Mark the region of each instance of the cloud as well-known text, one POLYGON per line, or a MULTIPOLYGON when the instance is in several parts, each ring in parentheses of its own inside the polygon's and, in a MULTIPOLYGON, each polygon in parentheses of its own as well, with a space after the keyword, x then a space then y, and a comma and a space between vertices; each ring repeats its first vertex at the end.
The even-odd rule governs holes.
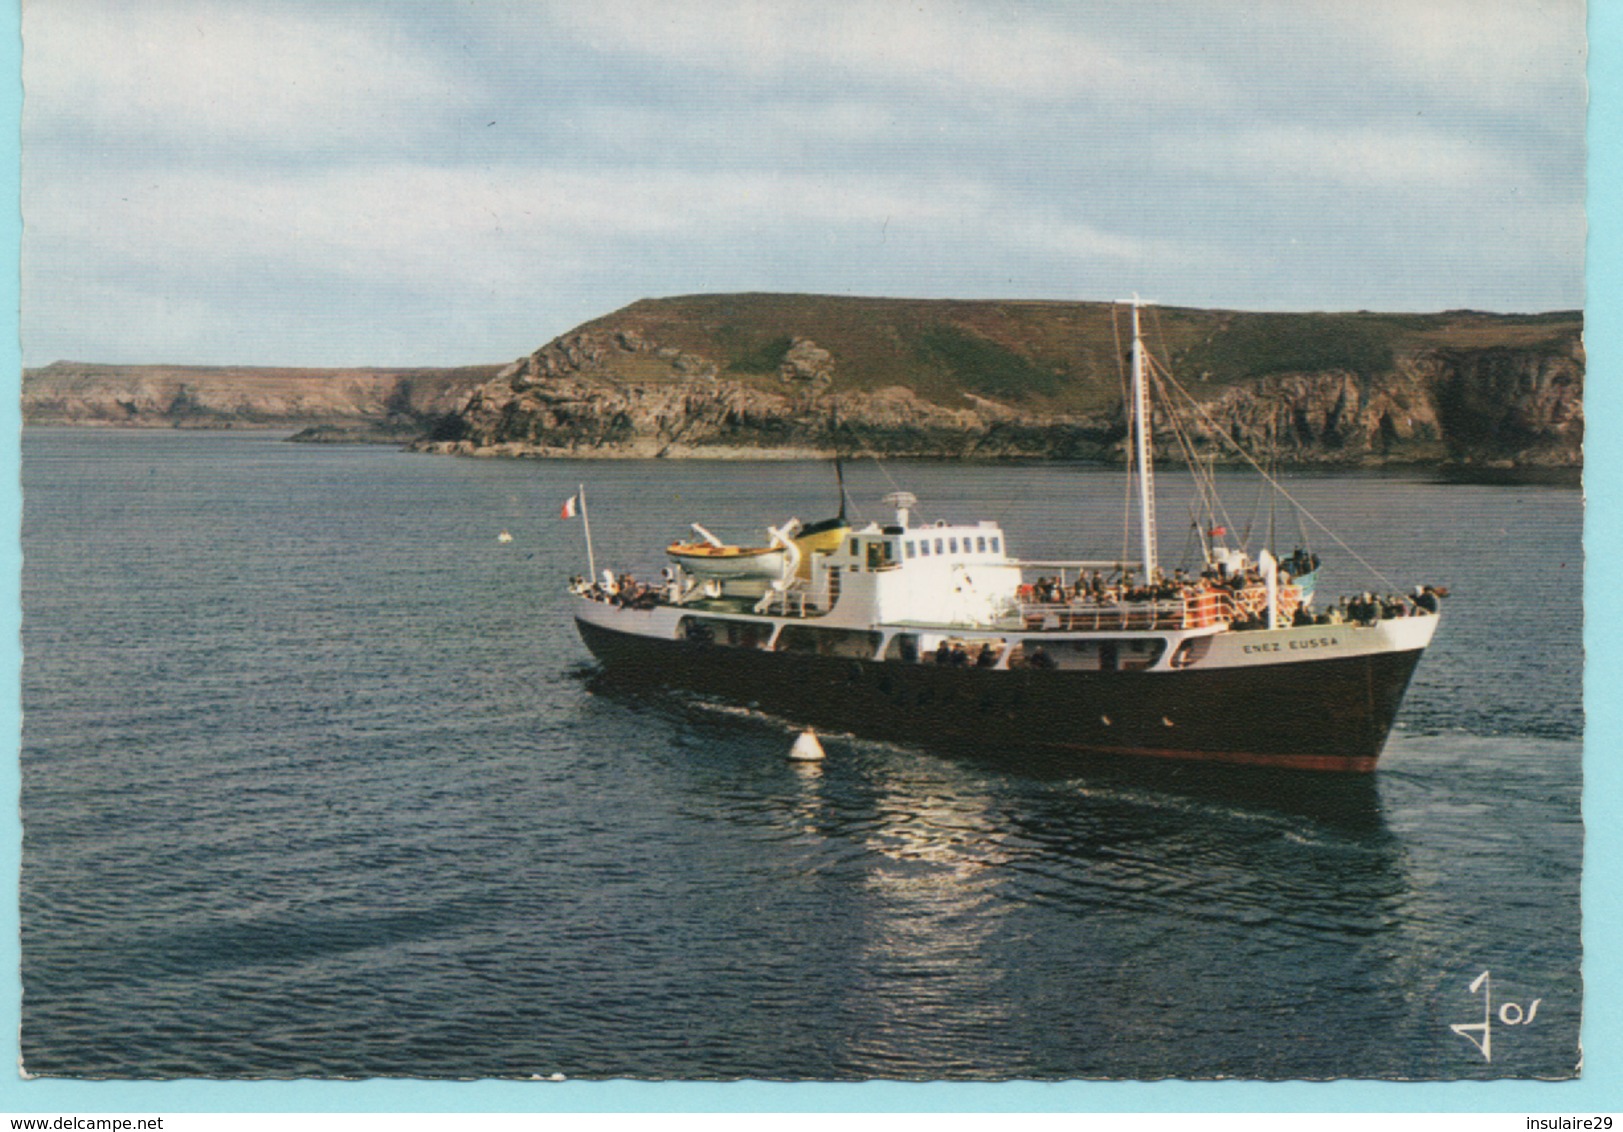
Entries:
POLYGON ((729 289, 942 295, 1116 295, 1126 286, 1239 307, 1309 293, 1320 306, 1504 305, 1570 305, 1581 274, 1582 113, 1582 8, 1578 0, 1256 0, 1251 6, 1172 0, 1155 5, 987 0, 716 0, 686 5, 602 0, 381 5, 359 0, 29 0, 25 7, 25 326, 55 354, 94 355, 71 341, 149 344, 153 358, 241 360, 263 312, 282 312, 258 359, 368 360, 455 361, 525 348, 636 295, 729 289))
POLYGON ((1295 185, 1319 183, 1371 190, 1465 189, 1483 184, 1528 183, 1538 179, 1535 170, 1521 159, 1483 147, 1459 136, 1422 128, 1375 128, 1325 129, 1303 126, 1282 125, 1241 129, 1219 137, 1205 134, 1163 134, 1150 149, 1156 161, 1169 168, 1193 171, 1225 179, 1258 180, 1275 191, 1295 185))
POLYGON ((1446 87, 1453 93, 1494 105, 1512 104, 1525 98, 1529 87, 1564 85, 1576 93, 1582 90, 1586 52, 1584 0, 1387 0, 1363 0, 1355 4, 1321 4, 1310 10, 1368 49, 1349 43, 1354 56, 1381 55, 1386 65, 1446 87))
POLYGON ((1065 19, 1026 5, 870 2, 784 2, 780 0, 714 0, 697 6, 611 0, 556 9, 548 14, 556 27, 604 55, 633 54, 655 60, 681 60, 682 64, 779 88, 807 82, 819 87, 855 80, 880 88, 913 88, 931 95, 1002 96, 1027 101, 1084 97, 1162 105, 1229 101, 1232 91, 1206 67, 1189 61, 1170 74, 1164 58, 1135 47, 1130 39, 1109 40, 1098 31, 1107 21, 1086 18, 1087 9, 1075 10, 1065 19))
POLYGON ((136 359, 168 359, 178 345, 206 341, 221 328, 222 311, 201 296, 179 294, 172 288, 155 289, 150 279, 111 280, 65 277, 59 272, 36 272, 25 275, 26 318, 22 338, 31 365, 54 360, 90 361, 136 359), (88 327, 83 314, 93 310, 94 322, 88 327))
POLYGON ((674 242, 697 248, 806 242, 844 231, 933 232, 953 243, 1042 245, 1066 255, 1118 257, 1138 254, 1137 242, 1044 212, 970 179, 759 172, 746 174, 665 169, 585 171, 520 167, 474 168, 400 165, 337 168, 273 179, 147 169, 118 180, 49 174, 54 191, 28 193, 26 245, 31 249, 83 249, 145 267, 249 261, 300 265, 308 273, 407 274, 429 280, 466 273, 519 285, 557 255, 608 254, 639 243, 674 242))
MULTIPOLYGON (((270 179, 152 167, 115 178, 30 167, 52 191, 28 191, 24 257, 25 332, 31 356, 86 353, 58 340, 75 320, 131 326, 139 310, 177 336, 177 351, 196 358, 199 348, 178 343, 224 336, 224 327, 243 320, 231 310, 291 295, 326 295, 322 316, 334 325, 394 320, 371 313, 376 304, 440 295, 444 319, 464 318, 479 305, 533 307, 539 295, 576 291, 668 293, 696 289, 821 289, 867 291, 886 284, 905 293, 932 286, 973 294, 1012 274, 1030 278, 1102 264, 1122 265, 1148 253, 1143 242, 970 179, 811 173, 478 168, 402 165, 337 167, 270 179), (214 327, 196 311, 198 301, 220 306, 214 327), (141 288, 178 297, 159 304, 141 288)), ((536 323, 526 333, 538 341, 565 328, 536 323)), ((483 356, 489 346, 469 340, 463 356, 483 356)), ((137 344, 152 339, 150 327, 131 334, 137 344)))
POLYGON ((24 6, 24 127, 27 140, 40 143, 66 131, 88 132, 121 149, 137 149, 161 140, 193 147, 253 143, 285 147, 325 146, 414 130, 425 113, 439 114, 457 98, 457 85, 429 56, 383 19, 275 7, 247 1, 229 3, 177 0, 114 4, 85 0, 33 0, 24 6))

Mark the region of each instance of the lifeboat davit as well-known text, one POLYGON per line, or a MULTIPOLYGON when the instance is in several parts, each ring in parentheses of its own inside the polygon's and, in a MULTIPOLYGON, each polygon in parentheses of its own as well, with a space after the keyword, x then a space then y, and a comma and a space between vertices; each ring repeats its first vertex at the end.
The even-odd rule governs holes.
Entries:
POLYGON ((772 530, 772 544, 764 546, 738 546, 724 543, 699 524, 691 524, 699 538, 695 541, 673 543, 667 547, 667 555, 692 576, 709 579, 784 579, 789 572, 802 579, 809 578, 812 553, 832 552, 850 530, 844 516, 803 526, 792 520, 782 531, 772 530))

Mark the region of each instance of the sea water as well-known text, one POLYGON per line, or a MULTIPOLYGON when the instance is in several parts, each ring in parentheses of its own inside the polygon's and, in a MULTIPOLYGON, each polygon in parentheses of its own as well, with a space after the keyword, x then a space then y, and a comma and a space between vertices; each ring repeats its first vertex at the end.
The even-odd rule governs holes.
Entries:
MULTIPOLYGON (((573 630, 565 583, 586 568, 585 524, 558 509, 584 483, 597 566, 649 576, 690 520, 738 540, 763 537, 765 524, 830 516, 838 503, 829 467, 799 462, 488 461, 411 455, 383 447, 293 445, 275 434, 31 429, 24 435, 22 1053, 27 1072, 52 1076, 744 1078, 1564 1077, 1576 1071, 1581 1010, 1581 495, 1573 487, 1445 485, 1419 473, 1290 475, 1281 482, 1324 529, 1223 473, 1229 529, 1322 554, 1321 596, 1434 582, 1452 590, 1375 779, 1312 785, 1107 764, 1035 763, 829 734, 820 764, 788 761, 796 721, 673 694, 633 695, 604 685, 573 630)), ((1119 472, 1076 465, 981 466, 865 462, 847 468, 855 515, 886 518, 879 496, 900 486, 919 495, 915 521, 1000 519, 1014 552, 1035 559, 1128 554, 1119 472)), ((1161 557, 1174 564, 1192 543, 1191 491, 1168 471, 1161 506, 1161 557)))

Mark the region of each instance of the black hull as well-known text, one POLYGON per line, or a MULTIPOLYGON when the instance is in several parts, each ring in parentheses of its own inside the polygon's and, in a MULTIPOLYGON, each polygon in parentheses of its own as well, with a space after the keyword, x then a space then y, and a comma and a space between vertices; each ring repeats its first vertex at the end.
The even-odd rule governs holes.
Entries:
POLYGON ((1269 665, 1160 672, 966 669, 777 653, 619 632, 576 619, 584 643, 615 678, 721 696, 803 722, 911 744, 945 745, 973 750, 1146 757, 1301 770, 1359 773, 1373 771, 1422 650, 1269 665))

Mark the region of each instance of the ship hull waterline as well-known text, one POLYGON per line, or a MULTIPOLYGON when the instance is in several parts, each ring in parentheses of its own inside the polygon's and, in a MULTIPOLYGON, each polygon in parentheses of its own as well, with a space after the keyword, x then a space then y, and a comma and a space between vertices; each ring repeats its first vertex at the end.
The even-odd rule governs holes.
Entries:
POLYGON ((938 744, 990 754, 1026 751, 1055 755, 1132 757, 1363 775, 1374 770, 1423 648, 1273 665, 1166 671, 988 670, 774 652, 627 632, 576 617, 579 635, 613 679, 712 695, 800 722, 916 745, 938 744))

